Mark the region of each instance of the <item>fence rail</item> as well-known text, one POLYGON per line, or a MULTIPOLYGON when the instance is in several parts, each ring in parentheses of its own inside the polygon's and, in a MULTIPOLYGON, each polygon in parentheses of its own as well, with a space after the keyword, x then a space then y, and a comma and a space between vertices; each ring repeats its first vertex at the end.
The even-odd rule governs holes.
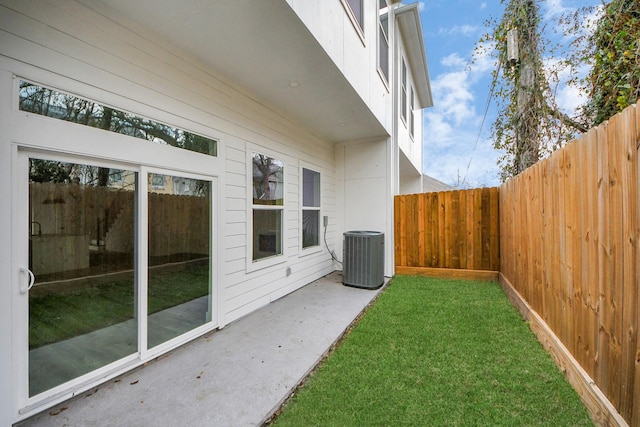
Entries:
POLYGON ((405 268, 429 268, 495 271, 499 269, 500 256, 499 239, 499 204, 497 188, 484 188, 472 190, 462 190, 395 196, 395 253, 396 267, 405 268))

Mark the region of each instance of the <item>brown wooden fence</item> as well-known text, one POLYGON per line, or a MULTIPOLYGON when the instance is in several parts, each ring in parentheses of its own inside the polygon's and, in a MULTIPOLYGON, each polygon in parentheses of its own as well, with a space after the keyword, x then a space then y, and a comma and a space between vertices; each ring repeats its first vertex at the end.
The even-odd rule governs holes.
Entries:
POLYGON ((499 201, 497 188, 484 188, 480 189, 452 191, 395 196, 395 251, 396 273, 421 273, 434 274, 445 269, 445 274, 451 275, 459 270, 467 277, 496 277, 499 266, 499 201), (492 272, 487 275, 479 271, 492 272))
POLYGON ((640 112, 632 106, 554 154, 503 185, 500 189, 501 278, 517 291, 527 306, 539 316, 572 355, 627 422, 634 426, 640 426, 640 350, 638 337, 639 323, 638 308, 640 268, 638 253, 639 174, 638 149, 640 142, 640 112))
POLYGON ((550 352, 580 395, 598 424, 640 426, 640 313, 640 254, 638 250, 640 218, 640 163, 637 158, 640 147, 640 109, 632 106, 497 189, 432 193, 395 197, 395 243, 396 273, 417 273, 444 269, 443 275, 478 269, 500 270, 500 282, 542 343, 550 352), (499 218, 499 233, 494 224, 499 218))

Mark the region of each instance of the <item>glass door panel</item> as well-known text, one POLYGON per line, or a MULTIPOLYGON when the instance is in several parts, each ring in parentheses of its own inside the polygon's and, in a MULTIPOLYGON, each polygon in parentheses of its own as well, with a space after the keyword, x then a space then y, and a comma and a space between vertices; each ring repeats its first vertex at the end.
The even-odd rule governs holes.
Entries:
POLYGON ((29 396, 33 396, 137 352, 136 290, 134 268, 135 263, 136 203, 137 172, 90 165, 29 158, 29 267, 35 276, 35 284, 29 292, 29 396))
POLYGON ((212 189, 209 181, 159 174, 148 174, 148 181, 148 311, 147 328, 148 348, 154 347, 206 323, 210 321, 212 304, 211 291, 211 200, 212 189))

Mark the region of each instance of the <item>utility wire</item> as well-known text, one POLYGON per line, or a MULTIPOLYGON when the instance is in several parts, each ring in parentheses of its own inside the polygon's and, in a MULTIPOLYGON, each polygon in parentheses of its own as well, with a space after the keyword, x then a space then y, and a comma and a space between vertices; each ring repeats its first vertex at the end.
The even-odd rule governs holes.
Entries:
POLYGON ((468 164, 464 177, 460 186, 463 186, 465 182, 479 141, 486 119, 497 81, 502 65, 501 60, 499 60, 496 72, 493 78, 483 116, 475 143, 468 164))
POLYGON ((334 261, 342 266, 342 262, 338 260, 335 254, 335 251, 330 249, 326 239, 327 229, 327 224, 325 224, 324 227, 324 242, 327 249, 331 256, 331 257, 334 261))

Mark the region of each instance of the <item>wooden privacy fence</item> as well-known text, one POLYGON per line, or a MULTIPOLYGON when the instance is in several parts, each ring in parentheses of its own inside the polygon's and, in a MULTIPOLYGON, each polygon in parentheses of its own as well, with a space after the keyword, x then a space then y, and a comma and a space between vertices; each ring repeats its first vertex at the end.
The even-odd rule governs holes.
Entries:
POLYGON ((624 424, 619 415, 632 426, 640 426, 640 362, 638 300, 639 259, 638 254, 639 173, 638 155, 640 114, 634 105, 611 119, 500 187, 501 281, 539 336, 560 364, 567 368, 567 375, 601 424, 624 424), (580 366, 572 368, 566 352, 570 353, 580 366), (610 401, 599 402, 597 396, 600 390, 610 401), (606 415, 610 403, 619 414, 606 415))
POLYGON ((622 112, 496 189, 486 189, 397 196, 395 200, 395 248, 396 272, 400 273, 474 277, 465 273, 481 270, 500 270, 500 282, 512 301, 528 321, 543 345, 547 348, 581 397, 598 424, 640 426, 640 313, 640 254, 638 250, 640 218, 640 164, 638 160, 640 145, 640 110, 634 105, 622 112))
POLYGON ((461 190, 396 196, 394 201, 395 221, 395 252, 396 272, 401 274, 456 275, 480 278, 496 278, 499 267, 499 204, 497 188, 483 188, 471 190, 461 190))

